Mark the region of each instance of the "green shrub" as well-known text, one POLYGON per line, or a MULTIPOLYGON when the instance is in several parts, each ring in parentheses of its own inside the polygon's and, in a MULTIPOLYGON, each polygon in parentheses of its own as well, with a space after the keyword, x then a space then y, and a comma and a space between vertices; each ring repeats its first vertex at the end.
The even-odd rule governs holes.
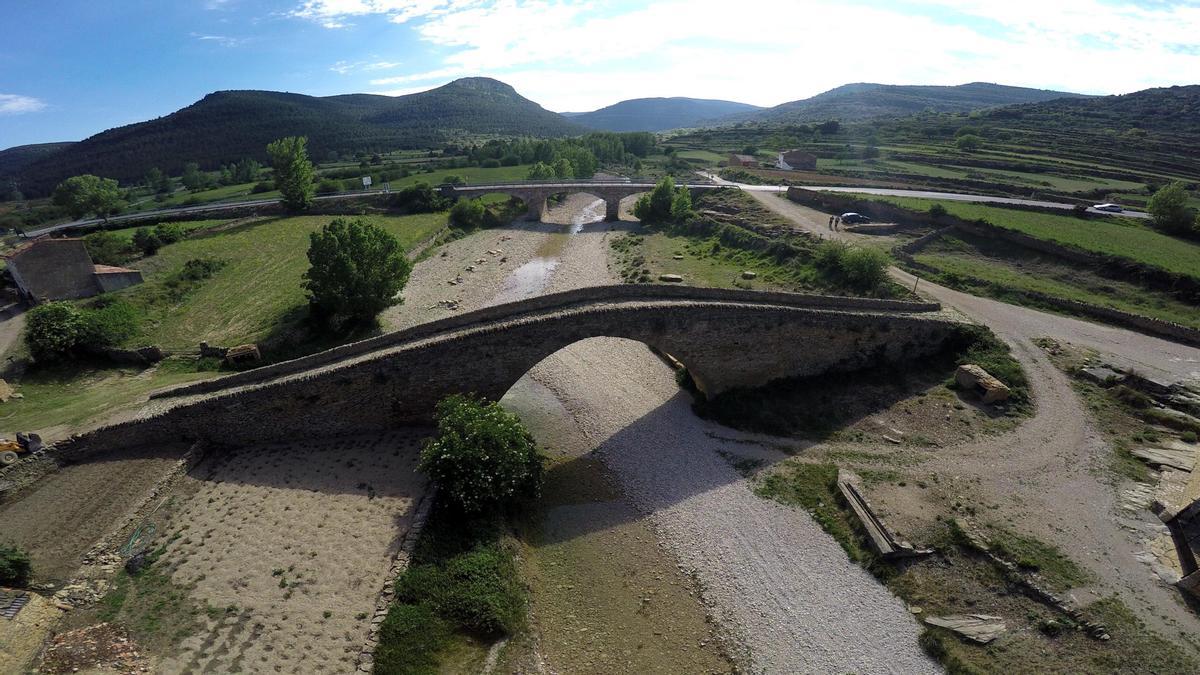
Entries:
POLYGON ((316 188, 316 192, 320 194, 330 194, 340 192, 342 189, 342 184, 338 181, 326 178, 320 181, 316 188))
POLYGON ((884 283, 887 278, 887 270, 890 264, 890 260, 886 253, 874 248, 867 248, 851 247, 842 258, 840 264, 840 270, 841 276, 847 285, 856 289, 865 291, 877 288, 884 283))
POLYGON ((484 226, 484 220, 486 209, 481 200, 475 199, 457 201, 451 209, 449 217, 450 221, 456 228, 466 231, 472 231, 480 229, 484 226))
POLYGON ((71 357, 82 341, 87 328, 87 322, 82 311, 72 303, 64 301, 56 301, 39 305, 28 312, 24 336, 25 341, 33 358, 39 362, 49 362, 61 360, 71 357))
POLYGON ((465 513, 475 513, 537 494, 540 488, 543 468, 542 461, 532 437, 517 416, 503 409, 499 404, 461 395, 454 395, 442 400, 437 407, 437 434, 427 442, 421 453, 421 467, 438 485, 447 499, 465 513))
POLYGON ((424 182, 421 182, 408 186, 397 192, 391 197, 389 207, 409 214, 426 213, 431 213, 445 210, 450 207, 450 200, 440 195, 432 186, 424 182))
POLYGON ((162 240, 156 235, 155 231, 147 227, 143 227, 136 230, 132 238, 133 245, 145 255, 148 256, 154 255, 160 249, 163 244, 162 240))
POLYGON ((253 186, 250 190, 251 194, 258 194, 271 191, 275 189, 273 181, 261 181, 253 186))
POLYGON ((85 247, 95 264, 119 266, 128 262, 131 252, 129 244, 115 233, 106 231, 90 233, 83 238, 85 247))
POLYGON ((14 544, 0 544, 0 584, 20 587, 28 583, 32 570, 31 560, 27 552, 22 548, 14 544))
POLYGON ((95 347, 116 347, 137 334, 140 321, 140 315, 134 306, 122 300, 102 298, 91 308, 83 311, 84 329, 81 339, 81 345, 95 347))
POLYGON ((378 675, 423 675, 437 672, 437 653, 449 642, 450 628, 429 605, 393 604, 379 628, 379 643, 374 653, 374 672, 378 675))
POLYGON ((887 280, 887 270, 890 263, 889 256, 877 249, 851 246, 838 240, 827 240, 818 245, 813 254, 813 263, 827 279, 837 285, 845 286, 860 291, 869 291, 879 288, 887 280))
POLYGON ((502 165, 498 159, 489 158, 484 160, 480 162, 480 168, 498 168, 502 165))
POLYGON ((160 223, 154 227, 154 234, 159 240, 164 245, 175 243, 182 240, 186 234, 182 226, 177 223, 160 223))
POLYGON ((428 564, 411 567, 396 583, 396 601, 404 603, 429 605, 443 618, 453 621, 459 629, 479 636, 490 637, 512 634, 523 624, 525 613, 524 590, 512 555, 496 543, 452 557, 440 566, 428 564))
POLYGON ((931 218, 936 219, 946 216, 948 212, 944 205, 939 203, 935 203, 930 206, 928 211, 931 218))

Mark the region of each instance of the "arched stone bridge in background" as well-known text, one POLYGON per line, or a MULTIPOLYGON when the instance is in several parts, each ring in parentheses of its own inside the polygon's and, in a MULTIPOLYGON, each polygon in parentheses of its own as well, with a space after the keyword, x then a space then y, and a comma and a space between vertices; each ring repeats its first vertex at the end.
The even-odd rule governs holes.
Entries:
POLYGON ((300 358, 157 394, 137 419, 78 436, 56 448, 60 462, 112 448, 198 440, 235 445, 377 431, 400 426, 430 424, 436 403, 448 394, 472 392, 496 401, 539 361, 576 342, 601 335, 638 340, 684 363, 701 390, 711 396, 730 389, 755 387, 782 378, 855 370, 887 362, 917 359, 938 350, 957 325, 937 304, 656 285, 622 285, 586 288, 478 310, 300 358))
MULTIPOLYGON (((618 221, 622 199, 652 190, 657 184, 649 182, 634 182, 603 180, 562 181, 497 183, 482 185, 443 185, 438 188, 443 196, 458 198, 463 197, 472 198, 494 193, 505 194, 521 199, 528 207, 527 220, 540 221, 545 214, 547 199, 553 195, 565 193, 584 193, 591 194, 605 201, 606 209, 605 220, 618 221)), ((688 189, 694 194, 708 190, 739 189, 735 186, 701 183, 679 185, 688 189)))

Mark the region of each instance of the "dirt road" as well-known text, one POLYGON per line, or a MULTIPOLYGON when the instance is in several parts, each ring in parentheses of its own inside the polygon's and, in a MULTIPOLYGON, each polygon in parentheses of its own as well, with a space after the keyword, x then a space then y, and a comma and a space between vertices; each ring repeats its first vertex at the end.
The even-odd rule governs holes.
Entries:
MULTIPOLYGON (((999 521, 1010 520, 1039 538, 1054 542, 1075 560, 1086 565, 1100 581, 1093 589, 1081 589, 1079 600, 1115 592, 1149 624, 1167 635, 1200 631, 1200 619, 1179 601, 1178 591, 1162 583, 1142 561, 1147 537, 1162 527, 1147 511, 1138 518, 1118 509, 1117 496, 1122 486, 1114 488, 1105 470, 1113 450, 1090 422, 1089 414, 1064 376, 1033 341, 1046 336, 1096 350, 1113 362, 1173 380, 1200 381, 1200 350, 1125 330, 969 295, 922 280, 895 268, 891 273, 897 280, 987 326, 1008 343, 1026 371, 1037 406, 1037 415, 1012 433, 948 449, 937 454, 941 472, 959 476, 947 493, 965 493, 997 507, 989 517, 999 521)), ((830 233, 825 225, 829 216, 773 195, 754 193, 763 204, 811 232, 848 240, 866 236, 842 232, 830 233)))

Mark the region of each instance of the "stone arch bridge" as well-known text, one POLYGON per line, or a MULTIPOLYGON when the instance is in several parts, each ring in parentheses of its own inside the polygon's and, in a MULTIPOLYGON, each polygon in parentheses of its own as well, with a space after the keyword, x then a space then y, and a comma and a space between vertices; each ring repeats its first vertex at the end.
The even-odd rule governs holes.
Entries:
MULTIPOLYGON (((564 193, 588 193, 605 201, 607 221, 619 220, 620 204, 624 198, 654 189, 656 183, 597 180, 564 180, 556 182, 532 182, 495 183, 484 185, 443 185, 438 188, 443 196, 455 198, 472 198, 495 193, 505 194, 521 199, 527 206, 527 220, 540 221, 545 214, 547 199, 554 195, 564 193)), ((688 189, 694 194, 708 190, 739 189, 735 186, 700 183, 679 185, 688 189)))
POLYGON ((430 424, 435 404, 447 394, 471 392, 496 400, 542 359, 577 341, 604 335, 640 341, 684 363, 702 391, 712 395, 735 388, 759 386, 780 378, 860 369, 884 362, 916 359, 937 351, 957 325, 937 304, 654 285, 622 285, 586 288, 478 310, 297 359, 155 394, 137 419, 75 437, 57 448, 60 461, 117 447, 198 440, 231 445, 378 431, 399 426, 430 424))

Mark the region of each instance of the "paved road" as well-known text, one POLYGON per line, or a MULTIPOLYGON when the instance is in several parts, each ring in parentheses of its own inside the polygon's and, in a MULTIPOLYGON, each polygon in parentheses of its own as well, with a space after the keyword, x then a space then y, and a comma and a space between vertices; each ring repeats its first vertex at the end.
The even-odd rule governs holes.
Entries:
MULTIPOLYGON (((835 192, 845 192, 983 203, 1013 204, 1065 210, 1072 210, 1074 205, 1061 203, 982 195, 926 191, 834 186, 798 186, 805 189, 835 192)), ((158 216, 180 215, 219 211, 227 209, 278 204, 280 199, 263 199, 154 210, 113 216, 108 222, 120 222, 158 216)), ((483 185, 467 185, 461 186, 470 192, 488 188, 521 187, 555 187, 568 188, 641 186, 637 184, 614 181, 565 181, 557 183, 534 184, 530 183, 498 183, 483 185)), ((787 186, 742 184, 725 180, 713 174, 697 172, 701 175, 719 185, 735 186, 749 192, 786 192, 787 186)), ((103 219, 85 219, 26 231, 26 236, 35 237, 66 229, 100 223, 103 219)), ((384 194, 385 190, 368 190, 317 196, 317 201, 384 194)), ((1149 214, 1133 211, 1125 211, 1121 215, 1136 218, 1149 218, 1149 214)), ((1114 214, 1089 208, 1089 212, 1102 215, 1114 214)), ((646 183, 644 187, 651 188, 652 184, 646 183)))
MULTIPOLYGON (((871 195, 907 197, 978 203, 991 203, 1021 205, 1064 210, 1073 210, 1073 204, 994 196, 930 191, 860 187, 824 186, 810 185, 812 186, 796 186, 804 189, 818 191, 871 194, 871 195)), ((785 192, 788 186, 766 185, 753 185, 730 182, 712 174, 700 173, 720 184, 736 186, 748 192, 785 192)), ((1089 208, 1087 212, 1100 215, 1121 215, 1134 218, 1145 219, 1150 218, 1149 214, 1135 211, 1125 211, 1119 214, 1089 208)))
MULTIPOLYGON (((158 216, 169 216, 213 212, 236 208, 279 204, 282 199, 260 199, 235 202, 225 202, 143 211, 118 215, 109 218, 107 222, 116 223, 158 216)), ((622 181, 596 181, 579 180, 548 183, 532 183, 526 182, 494 183, 459 186, 468 191, 522 187, 581 189, 601 187, 643 187, 650 189, 654 187, 653 183, 633 183, 622 181)), ((66 229, 93 225, 103 222, 103 219, 93 218, 63 223, 26 231, 26 237, 36 237, 66 229)), ((316 201, 372 196, 391 192, 380 189, 376 189, 320 195, 315 197, 316 201)), ((687 187, 705 187, 710 184, 705 183, 687 187)))

